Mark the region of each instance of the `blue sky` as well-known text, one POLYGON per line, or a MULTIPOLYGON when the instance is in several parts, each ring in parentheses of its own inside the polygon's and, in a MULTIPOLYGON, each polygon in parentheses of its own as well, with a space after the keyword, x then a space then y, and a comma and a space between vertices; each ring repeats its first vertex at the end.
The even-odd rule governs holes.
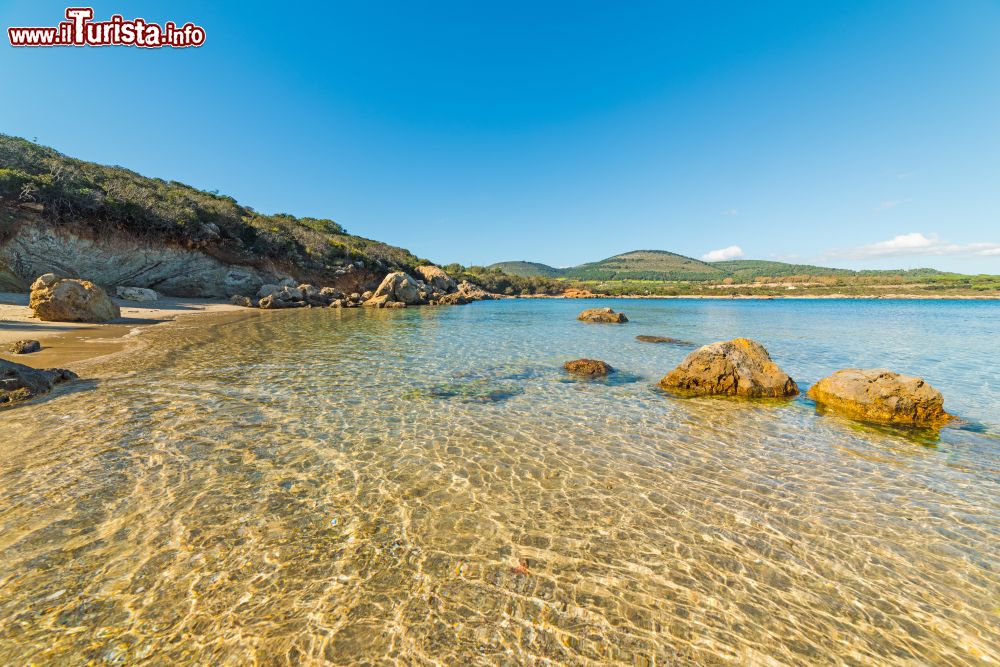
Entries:
MULTIPOLYGON (((191 21, 206 28, 207 43, 199 49, 74 48, 12 49, 4 36, 0 50, 0 131, 38 140, 67 154, 227 193, 261 211, 331 217, 354 233, 403 246, 437 262, 483 263, 521 258, 565 267, 637 248, 670 250, 692 256, 742 256, 861 268, 917 267, 1000 273, 1000 3, 990 0, 839 2, 376 2, 270 3, 138 2, 93 3, 97 20, 118 13, 159 23, 191 21)), ((0 1, 0 25, 56 25, 67 4, 40 0, 0 1)))

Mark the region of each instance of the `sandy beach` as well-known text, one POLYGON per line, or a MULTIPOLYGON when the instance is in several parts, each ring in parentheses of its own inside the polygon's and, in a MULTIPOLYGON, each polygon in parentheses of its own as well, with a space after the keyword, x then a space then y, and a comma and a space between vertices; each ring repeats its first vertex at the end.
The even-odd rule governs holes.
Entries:
POLYGON ((39 368, 60 367, 75 368, 88 361, 124 350, 127 346, 140 344, 140 337, 144 330, 154 326, 161 326, 181 318, 239 312, 259 312, 230 304, 221 300, 168 297, 162 297, 154 302, 137 302, 114 299, 121 309, 122 317, 108 323, 45 322, 32 317, 32 312, 28 306, 29 295, 25 293, 0 293, 0 358, 39 368), (41 342, 43 350, 30 354, 12 354, 9 350, 11 342, 31 338, 41 342))

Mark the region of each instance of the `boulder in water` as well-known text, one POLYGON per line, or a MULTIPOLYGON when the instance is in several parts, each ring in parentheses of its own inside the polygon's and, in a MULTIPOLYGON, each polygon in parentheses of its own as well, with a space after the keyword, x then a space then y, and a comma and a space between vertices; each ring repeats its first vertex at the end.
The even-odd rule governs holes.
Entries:
POLYGON ((62 279, 50 273, 41 276, 32 284, 29 305, 36 317, 44 321, 81 322, 104 322, 121 317, 120 309, 100 287, 86 280, 72 279, 62 279))
POLYGON ((624 323, 628 322, 628 318, 622 313, 615 312, 613 309, 606 307, 604 308, 593 308, 582 311, 577 317, 578 320, 587 322, 608 323, 624 323))
POLYGON ((895 373, 885 369, 862 369, 852 368, 838 371, 814 384, 807 393, 818 405, 857 420, 884 424, 910 426, 920 428, 939 428, 955 418, 944 410, 942 393, 920 378, 895 373))
POLYGON ((712 343, 693 351, 677 367, 661 380, 660 385, 665 390, 686 395, 725 395, 752 398, 774 398, 795 396, 798 392, 797 384, 772 361, 766 349, 758 342, 743 337, 729 341, 712 343))

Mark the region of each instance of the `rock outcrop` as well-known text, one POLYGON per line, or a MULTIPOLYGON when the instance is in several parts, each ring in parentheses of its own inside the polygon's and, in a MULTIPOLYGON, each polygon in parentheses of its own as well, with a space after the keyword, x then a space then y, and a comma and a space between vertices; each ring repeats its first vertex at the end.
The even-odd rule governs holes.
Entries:
POLYGON ((9 349, 14 354, 27 354, 37 352, 41 350, 41 345, 39 341, 35 340, 19 340, 12 344, 9 349))
POLYGON ((121 317, 120 309, 101 288, 87 280, 69 279, 61 279, 50 273, 41 276, 32 284, 29 305, 35 316, 44 321, 85 322, 104 322, 121 317))
POLYGON ((119 286, 115 289, 117 297, 124 300, 142 302, 157 301, 160 295, 155 290, 147 288, 130 286, 126 287, 119 286))
POLYGON ((447 273, 437 266, 427 265, 415 267, 414 271, 421 280, 434 291, 444 294, 449 294, 458 291, 458 284, 447 273))
POLYGON ((795 382, 772 361, 766 349, 758 342, 743 337, 729 341, 712 343, 690 353, 677 367, 661 380, 660 385, 665 390, 686 395, 726 395, 750 398, 789 397, 798 394, 798 388, 795 382))
POLYGON ((480 300, 490 300, 496 297, 492 294, 487 292, 475 284, 463 280, 458 286, 457 290, 449 294, 439 295, 436 299, 432 299, 431 303, 442 305, 461 305, 480 300))
POLYGON ((628 323, 628 319, 623 313, 619 313, 610 308, 592 308, 582 311, 577 317, 578 320, 587 322, 608 323, 628 323))
POLYGON ((372 295, 364 299, 364 306, 369 307, 384 307, 387 303, 397 302, 409 305, 415 305, 423 302, 420 292, 420 285, 414 279, 404 272, 392 272, 386 276, 372 295))
POLYGON ((51 391, 55 384, 78 378, 75 374, 65 369, 49 369, 41 370, 0 359, 0 405, 26 401, 51 391))
POLYGON ((575 375, 590 377, 603 377, 615 371, 610 365, 603 361, 583 358, 566 362, 563 366, 568 373, 575 375))
POLYGON ((901 375, 885 369, 854 369, 841 370, 819 381, 811 387, 807 393, 818 405, 857 420, 884 424, 909 426, 921 428, 937 428, 944 425, 954 418, 944 410, 942 394, 922 379, 914 376, 901 375))

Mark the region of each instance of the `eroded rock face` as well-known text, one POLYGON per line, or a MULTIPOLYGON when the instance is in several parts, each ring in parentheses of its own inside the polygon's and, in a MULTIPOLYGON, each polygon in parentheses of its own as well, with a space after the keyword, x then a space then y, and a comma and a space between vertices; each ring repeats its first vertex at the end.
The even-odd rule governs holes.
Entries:
POLYGON ((116 296, 121 299, 126 300, 144 302, 158 300, 159 296, 158 292, 149 288, 135 287, 124 287, 120 286, 116 288, 116 296))
POLYGON ((666 390, 687 395, 725 395, 752 398, 773 398, 794 396, 799 392, 796 383, 772 361, 766 349, 758 342, 744 338, 738 338, 731 341, 719 342, 704 346, 689 354, 677 367, 661 380, 660 386, 666 390))
POLYGON ((55 384, 77 378, 76 374, 64 369, 49 369, 41 370, 0 359, 0 405, 26 401, 49 392, 55 384))
POLYGON ((901 375, 885 369, 844 369, 818 381, 806 394, 820 405, 854 419, 885 424, 910 426, 922 428, 938 428, 954 418, 944 410, 942 394, 922 379, 914 376, 901 375))
POLYGON ((263 282, 272 282, 270 274, 248 266, 229 265, 200 251, 144 242, 120 237, 110 240, 105 238, 93 239, 77 236, 61 227, 40 223, 20 226, 14 236, 0 245, 0 264, 10 268, 20 280, 29 284, 33 277, 58 266, 65 275, 82 276, 105 285, 133 285, 141 287, 153 287, 161 293, 177 296, 227 298, 234 293, 254 294, 263 282))
POLYGON ((576 319, 587 322, 608 323, 624 323, 628 322, 628 318, 622 313, 617 313, 612 308, 593 308, 582 311, 576 319))
POLYGON ((14 354, 27 354, 37 352, 41 350, 41 345, 39 341, 35 340, 20 340, 13 343, 10 347, 10 351, 14 354))
POLYGON ((610 365, 603 361, 583 358, 564 363, 564 369, 568 372, 574 375, 593 377, 603 377, 615 371, 610 365))
POLYGON ((121 317, 120 309, 101 288, 87 280, 69 279, 61 279, 50 273, 41 276, 32 284, 29 305, 35 316, 44 321, 85 322, 104 322, 121 317))
POLYGON ((426 265, 416 267, 414 271, 422 281, 432 289, 444 294, 448 294, 458 290, 458 284, 447 273, 437 266, 426 265))

